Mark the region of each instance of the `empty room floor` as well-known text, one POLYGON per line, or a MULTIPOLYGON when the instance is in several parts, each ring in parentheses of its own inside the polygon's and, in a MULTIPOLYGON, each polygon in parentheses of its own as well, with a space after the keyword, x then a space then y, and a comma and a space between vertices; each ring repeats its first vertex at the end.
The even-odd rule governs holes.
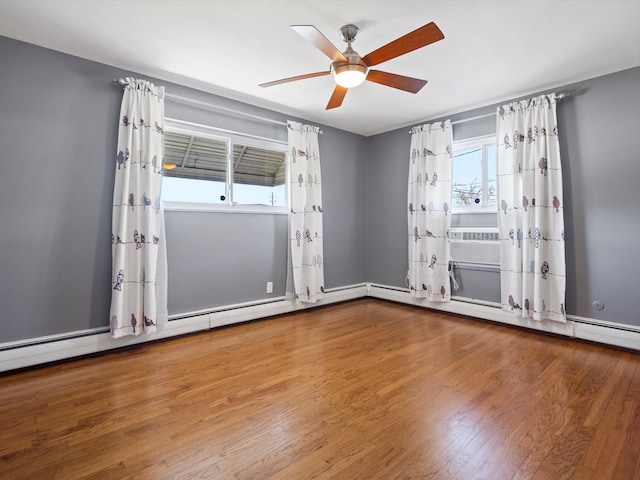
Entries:
POLYGON ((152 343, 66 362, 4 374, 0 378, 0 479, 290 479, 631 479, 640 478, 640 354, 373 299, 364 299, 152 343))

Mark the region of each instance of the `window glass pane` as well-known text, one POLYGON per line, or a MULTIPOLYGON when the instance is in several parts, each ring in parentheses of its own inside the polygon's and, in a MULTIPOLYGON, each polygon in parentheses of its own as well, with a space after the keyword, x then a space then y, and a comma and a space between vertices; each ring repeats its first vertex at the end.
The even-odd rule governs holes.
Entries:
POLYGON ((187 178, 178 178, 165 175, 163 179, 161 196, 163 201, 206 203, 221 204, 226 203, 220 198, 225 195, 225 182, 220 182, 208 180, 199 180, 187 178))
POLYGON ((177 201, 207 203, 225 203, 225 189, 228 149, 229 141, 223 138, 199 136, 167 131, 165 135, 164 144, 164 175, 162 197, 164 201, 177 201))
POLYGON ((286 206, 286 187, 284 184, 274 187, 240 184, 234 184, 233 197, 235 203, 247 205, 286 206))
POLYGON ((226 182, 228 140, 222 138, 218 139, 175 133, 165 132, 165 150, 164 154, 165 176, 174 177, 212 180, 226 182), (167 165, 175 165, 175 168, 169 170, 167 165))
POLYGON ((453 151, 453 167, 452 200, 453 206, 467 206, 480 205, 482 201, 482 191, 483 173, 482 164, 483 148, 480 146, 459 150, 453 151))
POLYGON ((233 147, 233 202, 238 204, 253 205, 286 206, 286 152, 243 145, 236 143, 233 147))
POLYGON ((193 132, 183 129, 165 131, 164 174, 162 197, 163 201, 239 205, 252 205, 287 207, 287 158, 284 146, 267 141, 227 137, 223 134, 193 132))
POLYGON ((496 184, 497 176, 497 144, 491 144, 486 146, 487 156, 487 205, 497 205, 497 182, 496 184))

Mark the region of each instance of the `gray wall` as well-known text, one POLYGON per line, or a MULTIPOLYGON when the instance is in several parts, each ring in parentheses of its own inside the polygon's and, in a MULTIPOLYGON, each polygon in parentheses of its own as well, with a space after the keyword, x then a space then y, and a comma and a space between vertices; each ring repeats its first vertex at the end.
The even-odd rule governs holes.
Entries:
POLYGON ((177 314, 283 295, 285 290, 287 259, 287 215, 241 214, 198 212, 168 211, 165 215, 168 252, 169 289, 168 298, 171 313, 177 314), (273 282, 273 294, 266 294, 266 282, 273 282))
POLYGON ((366 229, 366 205, 367 139, 363 137, 327 127, 323 127, 323 133, 320 137, 319 144, 321 159, 323 194, 324 263, 326 288, 332 288, 366 282, 366 254, 364 233, 366 229))
MULTIPOLYGON (((640 67, 555 89, 575 93, 572 97, 561 102, 558 108, 558 119, 562 148, 567 268, 567 313, 585 317, 640 326, 640 318, 634 305, 640 261, 637 244, 640 237, 640 215, 637 209, 637 192, 640 179, 640 94, 640 67), (605 309, 599 312, 591 305, 595 299, 605 303, 605 309)), ((405 210, 410 140, 407 127, 369 138, 369 149, 367 233, 367 280, 403 288, 407 264, 406 214, 405 210)), ((484 119, 454 126, 454 140, 495 133, 495 120, 484 119)), ((464 281, 465 294, 495 297, 495 288, 483 291, 479 284, 498 281, 494 273, 478 274, 466 274, 464 281)), ((495 111, 496 104, 484 108, 451 116, 452 120, 472 117, 495 111)), ((470 220, 461 217, 455 220, 461 224, 470 220)), ((499 298, 485 298, 494 302, 499 298)))
MULTIPOLYGON (((115 77, 140 75, 6 38, 0 36, 0 246, 0 343, 97 327, 107 326, 111 289, 111 215, 116 137, 122 90, 110 82, 115 77)), ((167 212, 166 219, 169 277, 169 313, 175 314, 285 294, 287 215, 260 215, 182 212, 167 212), (274 281, 274 294, 266 294, 266 281, 274 281)), ((326 288, 365 282, 365 254, 359 233, 364 231, 366 148, 366 138, 323 126, 320 140, 324 194, 325 268, 326 288)), ((281 140, 288 138, 285 127, 255 121, 168 99, 165 113, 169 117, 281 140)), ((283 121, 287 116, 156 79, 155 83, 166 85, 168 92, 283 121)))
MULTIPOLYGON (((117 123, 122 91, 110 83, 113 77, 140 75, 0 37, 0 300, 0 343, 107 325, 110 296, 111 208, 117 123)), ((559 118, 564 169, 568 275, 567 310, 570 314, 637 325, 640 321, 632 305, 640 263, 636 245, 640 234, 640 219, 634 203, 640 172, 638 127, 640 123, 640 67, 558 89, 578 93, 560 105, 559 118), (590 303, 596 299, 605 303, 604 311, 594 310, 590 303)), ((367 138, 323 126, 320 141, 324 193, 325 273, 327 289, 366 281, 403 287, 407 267, 406 198, 409 146, 408 127, 367 138)), ((169 309, 172 314, 282 295, 286 270, 286 215, 273 215, 167 212, 169 277, 169 309), (266 281, 274 281, 274 295, 265 294, 266 281)), ((168 99, 165 112, 170 117, 285 140, 285 128, 227 115, 168 99)), ((170 92, 280 120, 286 116, 181 86, 158 81, 170 92)), ((467 138, 496 131, 491 118, 454 126, 454 139, 467 138)), ((493 296, 477 287, 488 279, 464 278, 464 291, 473 295, 493 296)), ((451 116, 455 120, 494 111, 495 105, 451 116)))
MULTIPOLYGON (((287 258, 287 215, 282 215, 176 212, 166 213, 169 283, 169 314, 181 314, 210 308, 285 295, 287 258), (273 281, 273 294, 266 294, 267 281, 273 281)), ((365 282, 365 250, 359 244, 360 239, 357 233, 365 230, 365 192, 366 184, 363 180, 366 167, 366 138, 322 125, 322 133, 319 137, 323 190, 324 253, 325 289, 365 282)), ((166 101, 165 116, 171 118, 284 141, 288 140, 286 127, 226 114, 201 106, 175 100, 169 97, 166 101)), ((201 101, 285 122, 287 116, 166 82, 158 82, 166 86, 168 92, 201 101)))
POLYGON ((640 325, 640 318, 635 302, 638 292, 640 221, 638 209, 638 194, 640 179, 640 67, 571 86, 571 90, 578 92, 574 99, 563 102, 558 113, 561 132, 566 139, 562 152, 565 196, 565 231, 570 236, 567 240, 567 267, 568 271, 567 300, 568 311, 577 315, 636 325, 640 325), (600 312, 591 305, 594 300, 601 300, 606 308, 600 312))
POLYGON ((0 37, 0 220, 0 342, 106 325, 109 308, 111 254, 110 237, 114 171, 113 166, 120 92, 109 84, 114 69, 0 37))

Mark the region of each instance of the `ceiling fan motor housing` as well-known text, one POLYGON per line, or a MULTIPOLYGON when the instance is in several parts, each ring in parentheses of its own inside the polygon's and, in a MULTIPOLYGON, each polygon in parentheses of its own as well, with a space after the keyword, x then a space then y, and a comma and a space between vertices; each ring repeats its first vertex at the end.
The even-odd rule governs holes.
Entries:
POLYGON ((331 73, 338 74, 344 71, 360 71, 366 75, 368 72, 368 66, 364 63, 362 59, 357 52, 355 52, 350 46, 343 52, 343 56, 347 59, 347 63, 339 61, 331 63, 331 73))
POLYGON ((330 69, 334 77, 344 72, 359 72, 366 77, 368 71, 368 67, 357 52, 351 47, 351 42, 353 42, 359 30, 357 26, 350 24, 341 27, 340 32, 342 40, 348 44, 346 49, 343 53, 343 55, 348 62, 337 61, 332 63, 330 69))

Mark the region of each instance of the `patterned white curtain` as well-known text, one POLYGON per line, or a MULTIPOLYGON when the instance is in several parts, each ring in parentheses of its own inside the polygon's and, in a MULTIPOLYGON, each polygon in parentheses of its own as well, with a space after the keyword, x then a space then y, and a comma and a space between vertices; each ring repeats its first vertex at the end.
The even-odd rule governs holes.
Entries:
POLYGON ((450 121, 440 123, 430 124, 414 127, 411 137, 410 163, 408 183, 408 278, 410 290, 414 297, 427 299, 432 302, 449 302, 451 298, 450 280, 448 268, 450 257, 448 235, 451 221, 450 208, 451 203, 452 153, 452 131, 450 121))
POLYGON ((306 303, 315 303, 324 297, 323 245, 322 200, 320 160, 318 138, 319 128, 290 121, 288 121, 288 143, 290 155, 290 192, 291 196, 290 233, 290 250, 294 289, 297 299, 306 303))
POLYGON ((558 136, 555 95, 543 96, 502 106, 497 110, 498 164, 498 189, 501 266, 501 302, 503 310, 511 311, 519 317, 539 321, 547 319, 565 323, 565 255, 562 174, 558 136))
POLYGON ((164 87, 156 87, 147 81, 127 78, 121 108, 115 169, 112 223, 112 297, 110 315, 111 334, 113 338, 144 333, 154 333, 159 325, 167 320, 166 287, 166 251, 164 229, 164 218, 160 199, 163 162, 164 110, 164 87))

